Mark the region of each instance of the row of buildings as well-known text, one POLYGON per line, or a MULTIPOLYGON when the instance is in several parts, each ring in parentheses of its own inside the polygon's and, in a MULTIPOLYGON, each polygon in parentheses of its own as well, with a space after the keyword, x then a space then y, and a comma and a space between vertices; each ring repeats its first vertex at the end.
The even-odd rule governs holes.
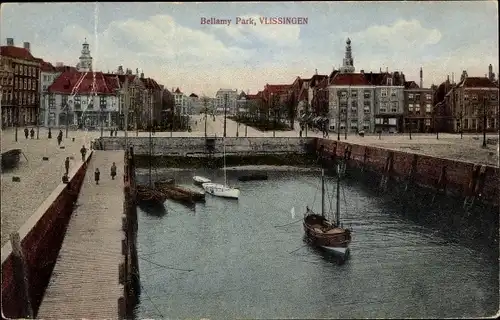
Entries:
POLYGON ((38 124, 50 127, 71 126, 90 129, 100 127, 123 128, 127 111, 125 102, 128 98, 128 119, 129 127, 142 128, 152 125, 158 126, 173 122, 177 116, 179 122, 183 121, 187 112, 183 102, 178 100, 180 90, 171 92, 151 78, 146 77, 136 69, 135 73, 130 69, 119 66, 115 72, 94 71, 89 45, 85 40, 83 44, 79 61, 74 68, 58 62, 54 65, 32 55, 29 42, 25 42, 23 47, 15 47, 13 38, 8 38, 6 46, 1 47, 0 79, 1 91, 2 127, 33 125, 38 124))
POLYGON ((340 127, 340 131, 357 132, 362 130, 366 132, 406 132, 410 130, 414 132, 457 132, 462 131, 481 132, 484 124, 487 131, 499 130, 498 85, 491 63, 488 68, 488 74, 483 77, 470 77, 464 70, 458 82, 448 77, 443 83, 426 88, 423 85, 423 70, 420 69, 419 85, 414 81, 407 81, 403 72, 386 70, 377 72, 355 71, 351 45, 351 40, 347 39, 342 67, 335 69, 329 74, 315 74, 307 78, 298 77, 290 84, 266 84, 263 89, 254 95, 242 93, 237 100, 237 109, 240 116, 255 117, 276 117, 293 122, 321 122, 327 125, 330 130, 335 131, 340 127))

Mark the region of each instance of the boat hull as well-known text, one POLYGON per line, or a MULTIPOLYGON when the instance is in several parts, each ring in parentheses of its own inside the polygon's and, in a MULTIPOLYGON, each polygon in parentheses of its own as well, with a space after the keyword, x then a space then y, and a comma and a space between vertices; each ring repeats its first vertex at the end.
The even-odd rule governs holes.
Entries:
POLYGON ((195 185, 202 186, 204 182, 205 183, 210 183, 211 181, 210 179, 200 176, 193 176, 193 182, 195 185))
POLYGON ((155 188, 151 188, 147 186, 139 186, 141 185, 137 186, 137 202, 140 203, 151 205, 158 204, 162 204, 166 201, 167 197, 164 193, 159 190, 155 188))
POLYGON ((240 190, 222 185, 223 184, 211 183, 203 183, 202 186, 206 193, 216 196, 225 198, 238 199, 240 194, 240 190))
MULTIPOLYGON (((314 214, 309 214, 304 217, 303 225, 306 236, 312 243, 320 247, 332 248, 332 252, 336 248, 347 248, 351 241, 351 234, 350 230, 337 227, 329 223, 325 218, 320 215, 314 214)), ((343 249, 339 249, 336 251, 343 251, 343 249)))

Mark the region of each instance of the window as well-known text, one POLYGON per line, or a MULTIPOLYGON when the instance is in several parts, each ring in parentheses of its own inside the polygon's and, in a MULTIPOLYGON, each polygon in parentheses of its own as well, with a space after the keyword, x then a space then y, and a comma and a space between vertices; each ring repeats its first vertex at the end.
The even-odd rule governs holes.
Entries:
POLYGON ((478 100, 478 95, 476 94, 472 94, 472 100, 478 100))
POLYGON ((468 100, 468 94, 464 94, 464 100, 468 100))
POLYGON ((491 99, 493 101, 497 100, 497 98, 496 94, 491 94, 490 100, 491 99))
POLYGON ((28 82, 27 84, 28 86, 28 90, 31 90, 31 79, 28 79, 27 83, 28 82))
POLYGON ((363 123, 363 128, 364 130, 368 130, 370 126, 370 122, 369 120, 365 120, 363 123))
POLYGON ((355 91, 351 91, 351 97, 353 98, 357 98, 357 90, 353 90, 355 91))
POLYGON ((387 95, 388 93, 386 88, 382 88, 381 91, 381 96, 383 97, 387 97, 387 95))
POLYGON ((469 129, 469 123, 468 119, 464 119, 464 127, 465 129, 469 129))
POLYGON ((364 114, 370 114, 370 105, 365 105, 364 108, 364 114))
POLYGON ((357 114, 358 110, 357 111, 357 106, 355 107, 351 107, 351 114, 357 114))
POLYGON ((364 97, 365 99, 369 99, 371 96, 370 92, 369 90, 365 90, 364 93, 364 97))
POLYGON ((411 100, 415 99, 414 98, 414 94, 410 93, 408 95, 408 99, 411 100))
POLYGON ((347 108, 345 107, 341 107, 340 110, 341 115, 342 114, 346 114, 347 112, 347 108))
POLYGON ((353 129, 357 129, 358 127, 358 121, 356 120, 351 120, 350 127, 353 129))
POLYGON ((340 94, 342 99, 348 98, 347 97, 347 92, 345 91, 341 91, 340 94))
POLYGON ((432 97, 431 94, 426 94, 426 100, 429 101, 433 98, 432 97))
POLYGON ((397 90, 395 89, 391 89, 391 96, 394 97, 397 95, 397 90))
POLYGON ((392 86, 393 84, 393 80, 392 82, 393 79, 392 78, 388 78, 387 80, 387 84, 388 86, 392 86))
POLYGON ((102 109, 106 108, 106 98, 107 97, 103 96, 98 97, 100 98, 100 108, 102 109))
POLYGON ((15 84, 14 88, 15 86, 15 89, 18 89, 19 81, 19 79, 16 79, 15 84))
POLYGON ((68 96, 64 95, 62 95, 61 98, 61 104, 62 106, 66 106, 68 103, 68 96))
POLYGON ((19 72, 19 65, 16 64, 14 68, 15 75, 16 74, 20 73, 19 72))
POLYGON ((55 107, 55 96, 51 94, 49 97, 49 107, 50 109, 54 109, 55 107))
POLYGON ((476 129, 477 127, 476 119, 472 119, 472 129, 476 129))
POLYGON ((393 113, 397 113, 398 111, 398 102, 394 101, 392 102, 391 103, 391 112, 393 113))
POLYGON ((420 113, 420 105, 419 104, 415 104, 415 111, 416 113, 420 113))
POLYGON ((387 112, 387 104, 385 103, 381 103, 380 106, 379 111, 383 113, 387 112))
POLYGON ((345 129, 346 125, 346 123, 345 122, 341 122, 340 125, 340 129, 345 129))
POLYGON ((431 104, 427 103, 426 106, 426 113, 430 113, 432 112, 432 108, 431 104))
POLYGON ((44 84, 42 88, 44 92, 45 91, 47 90, 47 86, 45 85, 44 84))
POLYGON ((48 76, 47 75, 43 75, 43 81, 48 81, 48 76))
POLYGON ((420 94, 415 94, 415 100, 419 101, 420 99, 420 94))
POLYGON ((24 79, 23 84, 24 82, 24 87, 23 85, 25 91, 27 88, 27 79, 24 79))
POLYGON ((28 67, 26 66, 24 66, 24 71, 23 75, 26 75, 24 76, 28 75, 28 67))
POLYGON ((408 104, 408 110, 409 112, 413 112, 414 110, 414 105, 412 104, 408 104))

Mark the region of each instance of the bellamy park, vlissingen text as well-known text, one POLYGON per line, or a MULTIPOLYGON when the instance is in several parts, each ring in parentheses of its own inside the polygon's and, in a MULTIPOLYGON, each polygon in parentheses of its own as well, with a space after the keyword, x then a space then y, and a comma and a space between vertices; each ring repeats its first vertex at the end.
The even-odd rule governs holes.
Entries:
POLYGON ((233 19, 227 18, 205 17, 201 17, 200 23, 204 25, 225 25, 229 26, 234 20, 234 24, 239 25, 255 25, 259 24, 266 25, 299 25, 308 24, 308 18, 304 17, 260 17, 256 18, 248 17, 236 17, 233 19))

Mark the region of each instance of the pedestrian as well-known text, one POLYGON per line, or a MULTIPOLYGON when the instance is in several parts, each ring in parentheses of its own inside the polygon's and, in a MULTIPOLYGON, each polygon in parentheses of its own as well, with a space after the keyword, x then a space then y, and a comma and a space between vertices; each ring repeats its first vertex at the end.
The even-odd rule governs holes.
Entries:
POLYGON ((98 185, 99 184, 100 176, 100 172, 98 168, 96 168, 95 171, 94 175, 96 184, 98 185))
POLYGON ((111 138, 113 135, 113 130, 111 128, 110 133, 111 138))
POLYGON ((57 140, 59 147, 62 141, 63 137, 63 135, 62 130, 60 130, 57 137, 57 140))
POLYGON ((299 137, 302 137, 302 129, 300 129, 299 133, 299 137))
POLYGON ((25 138, 28 139, 29 133, 29 132, 28 128, 25 128, 24 130, 25 138))
POLYGON ((117 168, 115 162, 113 162, 111 168, 111 175, 113 181, 114 179, 117 174, 117 168))
POLYGON ((85 160, 85 157, 87 150, 84 145, 83 145, 81 149, 80 148, 80 152, 82 156, 82 162, 86 161, 85 160))
POLYGON ((68 176, 69 172, 70 160, 68 156, 65 161, 66 176, 67 174, 68 176))
POLYGON ((33 128, 31 128, 30 133, 31 139, 34 139, 35 132, 33 128))
POLYGON ((52 137, 51 127, 50 129, 49 127, 48 132, 48 139, 51 139, 52 137))
POLYGON ((114 134, 115 132, 115 137, 117 137, 117 131, 119 130, 115 130, 114 134))

